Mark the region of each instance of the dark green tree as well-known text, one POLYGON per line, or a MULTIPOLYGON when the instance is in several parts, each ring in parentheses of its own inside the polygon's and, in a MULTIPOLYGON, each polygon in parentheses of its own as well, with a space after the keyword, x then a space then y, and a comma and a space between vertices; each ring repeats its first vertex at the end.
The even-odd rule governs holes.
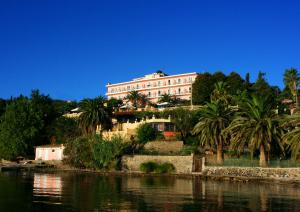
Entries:
POLYGON ((105 100, 103 97, 99 96, 94 99, 83 99, 80 103, 80 108, 82 112, 80 115, 79 120, 79 125, 81 129, 82 129, 84 134, 95 134, 97 129, 97 126, 100 126, 101 130, 105 129, 110 127, 110 118, 106 107, 104 106, 105 100))
POLYGON ((198 74, 198 75, 195 80, 195 81, 192 86, 193 86, 192 90, 192 94, 193 104, 204 104, 204 103, 209 101, 211 93, 214 87, 214 84, 211 73, 206 72, 202 74, 198 74))
POLYGON ((228 90, 229 94, 234 95, 239 91, 241 91, 245 90, 245 83, 241 76, 237 73, 235 72, 231 72, 226 78, 226 82, 228 86, 228 90))
POLYGON ((148 123, 144 123, 146 124, 141 124, 137 129, 136 133, 138 142, 141 144, 144 144, 149 141, 155 140, 157 133, 153 127, 148 123))
POLYGON ((229 107, 225 105, 220 101, 218 102, 212 102, 207 104, 205 108, 202 109, 199 121, 195 126, 193 130, 193 134, 198 136, 200 141, 201 146, 207 145, 217 150, 217 164, 223 164, 224 160, 224 155, 223 151, 225 143, 227 140, 226 136, 223 131, 228 127, 231 122, 233 111, 229 107))
POLYGON ((39 140, 41 130, 43 129, 45 123, 40 114, 43 114, 40 112, 36 113, 36 109, 32 105, 29 99, 25 97, 19 97, 9 104, 7 106, 5 112, 1 118, 2 120, 0 124, 0 157, 7 159, 13 159, 19 156, 25 156, 33 154, 33 146, 36 145, 36 141, 39 140))
POLYGON ((282 128, 280 127, 278 118, 272 107, 269 103, 270 101, 265 97, 261 96, 259 97, 253 96, 252 98, 247 100, 244 104, 240 106, 241 111, 235 116, 235 118, 230 125, 226 130, 226 134, 230 135, 231 139, 231 144, 232 148, 241 151, 246 147, 250 149, 252 156, 257 149, 260 153, 260 159, 259 164, 263 167, 267 166, 267 153, 269 153, 273 147, 280 148, 283 152, 283 148, 281 142, 282 128))
POLYGON ((181 138, 185 144, 188 137, 191 136, 191 132, 193 129, 193 128, 197 122, 199 117, 196 111, 180 108, 176 108, 178 109, 167 110, 163 112, 163 116, 166 118, 171 117, 171 121, 175 126, 177 131, 180 132, 181 138))

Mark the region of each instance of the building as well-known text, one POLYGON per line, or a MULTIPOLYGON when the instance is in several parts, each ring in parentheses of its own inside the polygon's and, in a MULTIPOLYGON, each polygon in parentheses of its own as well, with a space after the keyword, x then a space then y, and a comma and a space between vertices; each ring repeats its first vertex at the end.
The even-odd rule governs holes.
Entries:
POLYGON ((144 119, 139 121, 135 120, 135 122, 131 123, 128 121, 124 123, 120 123, 116 121, 113 121, 113 126, 112 130, 102 132, 103 137, 110 140, 113 136, 119 136, 125 139, 130 139, 135 137, 136 135, 136 129, 141 125, 146 123, 151 125, 156 131, 161 133, 165 138, 167 140, 176 136, 176 132, 175 126, 171 121, 171 116, 167 119, 159 118, 154 117, 156 116, 150 117, 152 118, 147 117, 144 119))
POLYGON ((62 160, 64 156, 63 152, 64 150, 64 146, 62 145, 45 145, 43 146, 39 146, 35 147, 35 160, 41 160, 45 161, 52 160, 58 160, 58 161, 62 160))
POLYGON ((124 99, 131 91, 137 91, 147 96, 151 102, 157 102, 163 94, 168 94, 184 100, 190 100, 192 91, 192 84, 197 76, 196 72, 174 75, 169 76, 160 72, 147 75, 143 77, 134 79, 130 81, 112 84, 108 83, 106 86, 107 88, 107 92, 106 94, 108 98, 124 99))

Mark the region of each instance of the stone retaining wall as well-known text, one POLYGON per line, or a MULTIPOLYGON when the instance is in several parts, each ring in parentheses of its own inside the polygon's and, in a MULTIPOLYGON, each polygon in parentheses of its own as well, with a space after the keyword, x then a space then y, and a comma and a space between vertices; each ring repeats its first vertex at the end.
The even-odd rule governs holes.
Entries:
POLYGON ((127 155, 122 157, 122 170, 127 171, 139 172, 140 170, 140 165, 143 163, 151 161, 159 163, 164 163, 166 162, 171 163, 174 165, 176 174, 177 173, 182 173, 187 174, 192 173, 193 163, 193 155, 187 156, 164 156, 144 155, 136 155, 130 156, 132 155, 127 155))
POLYGON ((147 142, 144 147, 144 149, 149 150, 153 150, 157 151, 161 153, 170 153, 179 152, 183 147, 183 141, 150 141, 152 142, 147 142))
POLYGON ((265 178, 290 178, 299 179, 300 181, 300 168, 271 168, 249 167, 214 167, 206 166, 203 172, 203 175, 212 176, 225 176, 242 177, 246 177, 265 178))

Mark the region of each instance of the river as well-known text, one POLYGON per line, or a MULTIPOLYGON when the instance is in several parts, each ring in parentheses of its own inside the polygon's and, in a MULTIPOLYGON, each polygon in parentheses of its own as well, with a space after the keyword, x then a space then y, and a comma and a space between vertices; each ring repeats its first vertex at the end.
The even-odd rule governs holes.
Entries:
POLYGON ((13 211, 23 212, 28 211, 37 211, 41 212, 54 211, 141 211, 228 211, 300 211, 300 188, 292 185, 282 185, 271 183, 250 183, 204 180, 197 178, 184 178, 169 176, 152 177, 122 176, 104 176, 100 174, 90 173, 67 172, 49 173, 27 172, 0 172, 0 212, 13 211))

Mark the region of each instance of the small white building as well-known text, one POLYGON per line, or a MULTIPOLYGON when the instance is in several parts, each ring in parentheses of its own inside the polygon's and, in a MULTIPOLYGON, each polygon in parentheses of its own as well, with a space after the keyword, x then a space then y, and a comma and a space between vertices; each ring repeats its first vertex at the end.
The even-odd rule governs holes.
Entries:
POLYGON ((39 146, 35 147, 35 160, 42 160, 46 161, 51 160, 62 160, 64 157, 63 152, 65 147, 62 145, 42 145, 44 146, 39 146))

